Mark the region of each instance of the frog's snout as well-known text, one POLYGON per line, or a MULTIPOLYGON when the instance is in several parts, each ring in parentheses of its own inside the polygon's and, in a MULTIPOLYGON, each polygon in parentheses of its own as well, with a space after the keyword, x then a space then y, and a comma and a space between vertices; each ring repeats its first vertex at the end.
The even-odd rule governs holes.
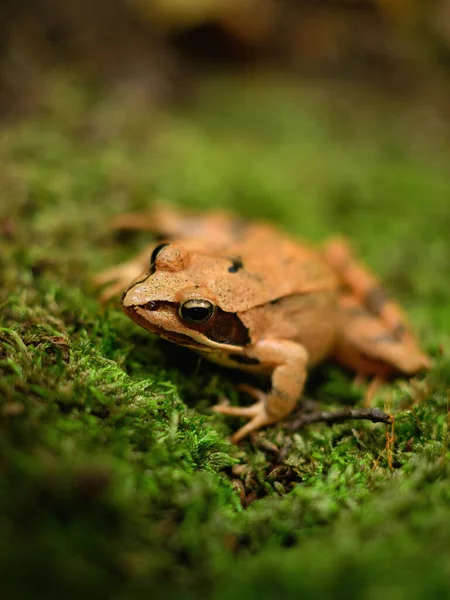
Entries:
POLYGON ((122 296, 122 305, 124 309, 127 309, 138 306, 144 307, 149 310, 155 310, 156 306, 156 302, 148 300, 149 295, 149 287, 146 285, 140 285, 138 284, 128 289, 122 296))

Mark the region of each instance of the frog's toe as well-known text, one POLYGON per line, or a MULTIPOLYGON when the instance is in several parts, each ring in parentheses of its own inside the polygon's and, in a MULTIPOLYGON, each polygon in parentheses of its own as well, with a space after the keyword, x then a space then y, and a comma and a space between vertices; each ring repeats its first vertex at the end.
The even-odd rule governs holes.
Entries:
POLYGON ((267 414, 264 401, 260 401, 248 407, 239 407, 227 405, 217 405, 213 407, 213 410, 222 414, 251 419, 248 423, 239 429, 231 438, 232 443, 237 443, 252 432, 257 430, 267 425, 274 423, 275 419, 272 418, 267 414))
POLYGON ((119 298, 125 287, 122 282, 112 284, 108 285, 101 293, 99 297, 101 303, 107 303, 115 298, 119 298))
POLYGON ((236 444, 251 433, 260 429, 261 428, 274 423, 275 420, 268 415, 266 411, 264 406, 261 406, 258 402, 258 404, 252 406, 258 406, 258 412, 250 421, 231 436, 231 441, 236 444))
POLYGON ((222 414, 246 418, 252 418, 260 414, 261 410, 265 410, 263 404, 264 403, 260 401, 248 407, 233 406, 225 404, 219 404, 212 407, 214 411, 222 414))
POLYGON ((108 269, 93 276, 91 280, 94 286, 99 287, 105 286, 100 295, 100 301, 104 303, 116 297, 119 297, 129 286, 132 281, 142 272, 142 268, 137 264, 131 262, 129 263, 124 263, 115 267, 108 269))

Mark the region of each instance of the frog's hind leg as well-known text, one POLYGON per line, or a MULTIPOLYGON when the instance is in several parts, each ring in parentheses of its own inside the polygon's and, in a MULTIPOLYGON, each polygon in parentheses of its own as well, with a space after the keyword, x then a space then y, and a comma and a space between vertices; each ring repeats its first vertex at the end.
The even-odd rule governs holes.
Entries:
POLYGON ((380 319, 372 315, 358 299, 348 294, 342 294, 339 300, 339 330, 333 353, 337 361, 353 370, 358 374, 364 376, 378 376, 382 378, 387 378, 396 373, 402 373, 406 375, 412 375, 429 365, 429 359, 421 352, 416 343, 409 340, 406 342, 393 333, 380 319))
POLYGON ((124 230, 149 231, 157 235, 161 235, 165 237, 180 237, 180 233, 183 229, 183 213, 176 210, 172 205, 156 201, 151 210, 141 213, 127 213, 116 216, 111 219, 108 224, 111 229, 124 230))
POLYGON ((344 287, 362 303, 373 316, 378 318, 383 322, 393 335, 404 341, 416 341, 407 323, 406 317, 400 306, 389 298, 386 292, 380 285, 376 277, 364 266, 360 264, 354 256, 348 243, 341 238, 334 238, 327 243, 324 252, 326 260, 336 273, 344 287))
POLYGON ((334 354, 337 360, 362 375, 377 375, 383 378, 399 372, 408 375, 412 375, 420 370, 430 366, 430 360, 421 350, 407 323, 403 312, 399 306, 389 298, 373 274, 355 260, 348 245, 342 239, 331 241, 325 249, 324 254, 327 261, 338 275, 343 289, 339 299, 340 326, 334 354))
POLYGON ((112 219, 109 224, 111 228, 118 229, 148 231, 166 239, 184 239, 188 238, 206 241, 214 247, 223 246, 239 238, 246 226, 245 222, 224 210, 205 213, 199 213, 181 210, 168 203, 156 202, 150 211, 143 213, 131 213, 120 215, 112 219))

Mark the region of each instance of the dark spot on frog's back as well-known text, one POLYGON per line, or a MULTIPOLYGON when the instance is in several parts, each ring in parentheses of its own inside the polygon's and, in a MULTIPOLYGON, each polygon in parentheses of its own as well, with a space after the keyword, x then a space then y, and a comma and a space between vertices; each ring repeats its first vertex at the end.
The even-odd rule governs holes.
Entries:
POLYGON ((343 309, 347 317, 356 318, 370 318, 371 314, 367 308, 358 304, 354 304, 356 305, 351 305, 343 309))
POLYGON ((228 272, 231 273, 237 273, 239 270, 244 268, 244 266, 241 257, 236 257, 238 258, 233 258, 231 259, 232 265, 228 268, 228 272))
POLYGON ((385 333, 368 338, 368 341, 375 344, 393 343, 397 343, 399 342, 398 338, 392 333, 389 332, 385 333))
POLYGON ((401 339, 407 332, 407 326, 403 323, 399 323, 395 328, 393 332, 392 332, 394 336, 397 340, 401 339))
POLYGON ((379 315, 381 312, 384 306, 389 300, 389 299, 386 293, 381 287, 376 287, 369 290, 366 295, 364 301, 365 305, 372 314, 379 315))

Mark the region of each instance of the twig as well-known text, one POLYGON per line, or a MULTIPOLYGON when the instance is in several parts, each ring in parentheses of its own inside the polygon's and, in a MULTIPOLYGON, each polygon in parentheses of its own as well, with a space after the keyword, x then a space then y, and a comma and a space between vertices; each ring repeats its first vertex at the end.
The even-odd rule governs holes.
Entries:
POLYGON ((374 423, 379 423, 392 424, 394 420, 393 416, 377 408, 366 408, 354 409, 348 407, 342 410, 334 412, 316 411, 304 414, 296 419, 286 423, 286 427, 291 430, 296 430, 313 423, 320 422, 324 422, 330 425, 343 422, 350 420, 368 420, 374 423))

